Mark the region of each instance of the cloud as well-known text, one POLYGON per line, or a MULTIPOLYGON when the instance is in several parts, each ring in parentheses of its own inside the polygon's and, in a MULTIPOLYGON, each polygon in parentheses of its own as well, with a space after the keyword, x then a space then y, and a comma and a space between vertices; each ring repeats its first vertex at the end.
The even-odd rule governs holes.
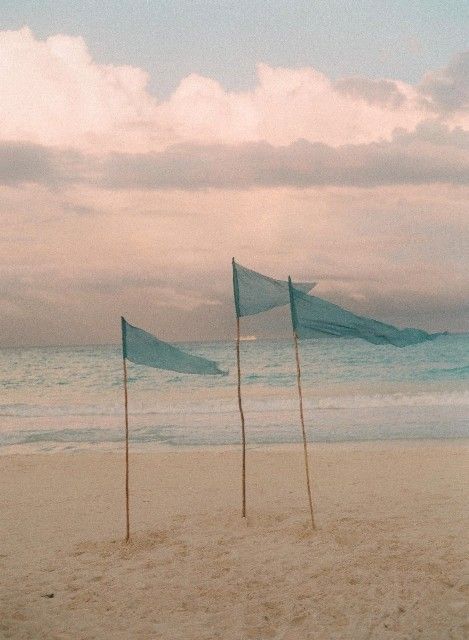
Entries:
MULTIPOLYGON (((246 190, 159 191, 131 190, 106 191, 93 187, 67 188, 66 193, 27 183, 20 188, 2 187, 0 194, 4 207, 0 269, 0 326, 3 344, 83 343, 118 340, 118 317, 123 314, 167 339, 224 339, 233 335, 233 318, 230 263, 232 254, 243 264, 280 278, 291 274, 294 278, 319 280, 317 294, 354 310, 389 322, 435 330, 467 328, 467 211, 468 187, 445 185, 397 185, 367 189, 340 187, 293 189, 287 187, 246 190), (95 207, 101 215, 74 215, 72 207, 95 207), (153 216, 147 213, 157 200, 159 209, 153 216)), ((255 320, 247 333, 288 336, 289 318, 280 314, 277 320, 269 316, 255 320)))
MULTIPOLYGON (((158 153, 136 154, 108 154, 101 157, 19 143, 0 144, 0 184, 18 184, 32 182, 54 186, 76 183, 94 185, 107 189, 162 190, 167 189, 197 190, 206 188, 227 189, 248 189, 256 187, 277 187, 290 186, 300 188, 329 185, 366 186, 393 184, 467 183, 469 179, 469 133, 461 129, 450 130, 442 125, 427 123, 418 126, 414 132, 396 131, 391 141, 385 141, 339 147, 299 140, 287 146, 277 147, 264 142, 229 145, 214 144, 210 145, 184 144, 175 145, 158 153)), ((90 209, 82 208, 76 212, 90 213, 90 209)))
POLYGON ((112 147, 120 135, 121 145, 130 145, 134 136, 133 126, 153 119, 156 103, 146 90, 147 74, 138 68, 127 66, 100 65, 93 62, 83 38, 58 35, 48 38, 44 41, 37 40, 27 27, 17 31, 0 31, 0 85, 2 89, 2 99, 0 103, 0 138, 26 141, 46 145, 68 146, 91 149, 105 142, 112 147))
POLYGON ((443 127, 421 126, 413 133, 397 132, 391 142, 381 142, 358 145, 346 145, 336 148, 327 145, 300 140, 285 147, 275 147, 266 143, 247 143, 240 145, 177 145, 157 154, 135 155, 113 154, 104 161, 100 185, 107 188, 161 189, 172 188, 188 189, 213 188, 243 189, 255 187, 275 187, 284 186, 305 187, 319 185, 373 186, 386 184, 469 183, 469 134, 461 130, 450 132, 443 127))
MULTIPOLYGON (((349 144, 364 144, 390 139, 396 127, 412 130, 430 114, 427 104, 440 105, 445 101, 444 87, 451 81, 452 93, 446 100, 455 108, 463 102, 464 58, 452 63, 446 71, 429 74, 419 89, 396 79, 346 78, 335 82, 313 68, 273 68, 265 64, 258 64, 256 85, 251 91, 229 92, 213 79, 192 74, 185 78, 167 100, 159 101, 148 90, 148 73, 136 67, 99 64, 93 60, 83 39, 59 34, 43 40, 37 39, 27 27, 17 31, 0 31, 0 85, 3 91, 0 106, 0 139, 71 148, 93 153, 109 152, 140 153, 158 152, 176 144, 238 144, 264 141, 274 146, 286 146, 298 139, 337 147, 349 144)), ((450 126, 467 124, 467 116, 447 112, 444 116, 450 126)))
MULTIPOLYGON (((247 92, 230 92, 212 79, 190 74, 166 101, 158 101, 148 90, 146 73, 130 66, 102 65, 93 60, 83 39, 60 35, 39 41, 28 29, 0 33, 0 188, 2 224, 0 267, 0 327, 3 344, 117 341, 121 313, 169 339, 228 338, 233 329, 230 259, 233 254, 244 264, 274 276, 319 280, 317 294, 382 320, 433 329, 467 329, 467 285, 468 117, 463 101, 464 71, 459 60, 445 70, 428 74, 418 88, 394 79, 347 78, 335 82, 312 68, 288 69, 259 65, 257 85, 247 92)), ((289 317, 280 315, 246 323, 246 332, 285 335, 289 317)))
MULTIPOLYGON (((68 149, 58 149, 35 144, 13 141, 0 142, 0 184, 7 185, 18 185, 26 183, 34 183, 47 185, 51 187, 58 187, 68 183, 87 180, 87 169, 84 163, 86 159, 81 152, 68 149)), ((96 164, 94 159, 91 164, 96 164)))
POLYGON ((465 51, 455 56, 446 67, 438 70, 427 73, 424 77, 418 88, 422 98, 422 103, 431 110, 444 114, 458 111, 469 112, 469 51, 465 51))
POLYGON ((73 214, 79 216, 84 216, 97 215, 101 212, 97 208, 81 204, 77 204, 70 202, 66 201, 62 203, 62 208, 64 212, 73 214))
POLYGON ((372 105, 376 104, 394 109, 398 108, 405 102, 406 98, 405 94, 400 91, 397 82, 386 80, 376 80, 360 77, 351 77, 337 80, 334 84, 334 88, 340 93, 356 98, 361 99, 372 105))
POLYGON ((20 184, 26 182, 30 182, 51 184, 59 180, 59 175, 53 159, 53 153, 48 149, 40 145, 36 145, 16 142, 10 143, 0 143, 0 183, 5 185, 12 184, 20 184))

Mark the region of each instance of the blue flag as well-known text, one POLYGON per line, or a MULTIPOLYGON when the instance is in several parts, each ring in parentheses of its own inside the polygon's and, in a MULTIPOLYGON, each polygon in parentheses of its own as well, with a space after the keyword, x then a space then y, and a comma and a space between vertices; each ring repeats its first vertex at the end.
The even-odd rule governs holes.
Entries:
POLYGON ((317 338, 327 336, 351 338, 360 338, 377 345, 389 344, 399 347, 403 347, 433 339, 444 334, 438 333, 430 334, 422 330, 411 328, 399 329, 393 326, 365 317, 359 316, 339 306, 312 295, 308 295, 296 288, 289 278, 289 286, 292 322, 294 331, 299 339, 317 338))
POLYGON ((122 316, 121 320, 122 326, 123 356, 136 364, 183 373, 207 375, 227 375, 227 372, 220 370, 216 362, 194 355, 187 353, 176 347, 159 339, 147 332, 130 324, 122 316))
MULTIPOLYGON (((233 283, 235 306, 237 317, 247 316, 257 314, 276 307, 285 305, 289 303, 289 297, 288 282, 271 278, 249 269, 235 262, 233 257, 233 283)), ((295 283, 294 286, 301 291, 308 292, 314 287, 316 283, 295 283)))

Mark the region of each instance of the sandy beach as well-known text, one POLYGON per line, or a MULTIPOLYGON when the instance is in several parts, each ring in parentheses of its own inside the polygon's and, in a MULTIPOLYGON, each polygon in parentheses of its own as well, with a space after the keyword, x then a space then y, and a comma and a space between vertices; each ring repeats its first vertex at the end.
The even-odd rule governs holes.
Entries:
POLYGON ((469 473, 467 441, 400 442, 314 445, 311 450, 317 531, 310 532, 300 446, 256 448, 248 452, 248 522, 239 518, 239 451, 235 448, 163 450, 131 454, 131 516, 133 536, 130 545, 124 545, 123 456, 116 452, 90 452, 1 456, 0 637, 30 640, 153 639, 171 640, 310 639, 462 639, 467 637, 467 567, 464 563, 468 524, 467 482, 469 473))

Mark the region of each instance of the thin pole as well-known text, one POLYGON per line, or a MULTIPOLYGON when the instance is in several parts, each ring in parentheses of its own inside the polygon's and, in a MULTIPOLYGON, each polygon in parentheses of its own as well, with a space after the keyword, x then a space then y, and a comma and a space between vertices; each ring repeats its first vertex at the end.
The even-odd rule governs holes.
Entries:
POLYGON ((130 526, 129 503, 129 437, 128 414, 128 401, 127 378, 127 372, 126 359, 124 355, 123 360, 124 382, 125 414, 125 483, 126 505, 126 536, 125 541, 127 544, 130 540, 130 526))
POLYGON ((303 404, 301 380, 301 372, 298 345, 298 337, 296 331, 293 331, 296 361, 297 371, 297 380, 299 399, 300 416, 301 422, 303 440, 304 456, 306 480, 307 489, 312 527, 314 531, 315 525, 313 511, 312 494, 311 490, 310 479, 308 453, 307 440, 304 421, 303 404))
POLYGON ((246 518, 246 449, 245 426, 245 422, 242 404, 241 391, 241 376, 240 353, 240 319, 237 315, 237 340, 236 344, 237 362, 238 386, 237 384, 238 396, 238 402, 241 419, 242 443, 242 517, 246 518))

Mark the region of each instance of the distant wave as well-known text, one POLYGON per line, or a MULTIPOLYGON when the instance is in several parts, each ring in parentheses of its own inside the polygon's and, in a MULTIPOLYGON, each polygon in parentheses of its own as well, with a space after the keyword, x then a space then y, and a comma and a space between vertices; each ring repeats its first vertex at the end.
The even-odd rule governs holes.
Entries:
MULTIPOLYGON (((350 394, 304 398, 305 406, 309 411, 320 410, 357 409, 386 407, 469 406, 469 391, 456 391, 376 394, 350 394)), ((0 416, 14 418, 28 418, 106 416, 119 417, 123 415, 123 407, 120 403, 106 406, 93 404, 87 405, 44 405, 20 403, 0 404, 0 416)), ((189 400, 181 401, 177 399, 172 402, 159 402, 158 409, 150 408, 132 407, 131 414, 135 416, 177 416, 182 414, 186 416, 206 416, 230 415, 237 412, 234 395, 221 398, 214 401, 196 395, 189 400)), ((261 412, 268 413, 297 410, 297 397, 293 392, 288 395, 268 395, 261 398, 245 398, 245 409, 250 413, 261 412)))
MULTIPOLYGON (((118 447, 122 451, 123 441, 123 429, 106 429, 85 428, 81 429, 39 430, 24 431, 0 435, 0 453, 18 452, 77 451, 98 446, 114 449, 118 447)), ((355 425, 345 428, 319 428, 309 429, 309 439, 313 442, 351 442, 381 440, 453 439, 469 437, 468 424, 460 421, 452 425, 437 425, 433 423, 422 425, 400 425, 388 426, 385 430, 374 425, 355 425)), ((183 429, 176 430, 168 427, 148 427, 132 430, 130 440, 133 445, 206 446, 239 445, 239 433, 235 428, 231 430, 207 428, 189 432, 183 429)), ((265 444, 288 443, 299 443, 301 439, 298 429, 286 429, 284 424, 274 424, 268 429, 252 428, 250 435, 250 446, 265 444)))
POLYGON ((469 375, 469 364, 464 366, 455 367, 449 368, 436 368, 430 369, 420 374, 420 378, 431 378, 435 377, 448 376, 457 378, 464 379, 469 375))

